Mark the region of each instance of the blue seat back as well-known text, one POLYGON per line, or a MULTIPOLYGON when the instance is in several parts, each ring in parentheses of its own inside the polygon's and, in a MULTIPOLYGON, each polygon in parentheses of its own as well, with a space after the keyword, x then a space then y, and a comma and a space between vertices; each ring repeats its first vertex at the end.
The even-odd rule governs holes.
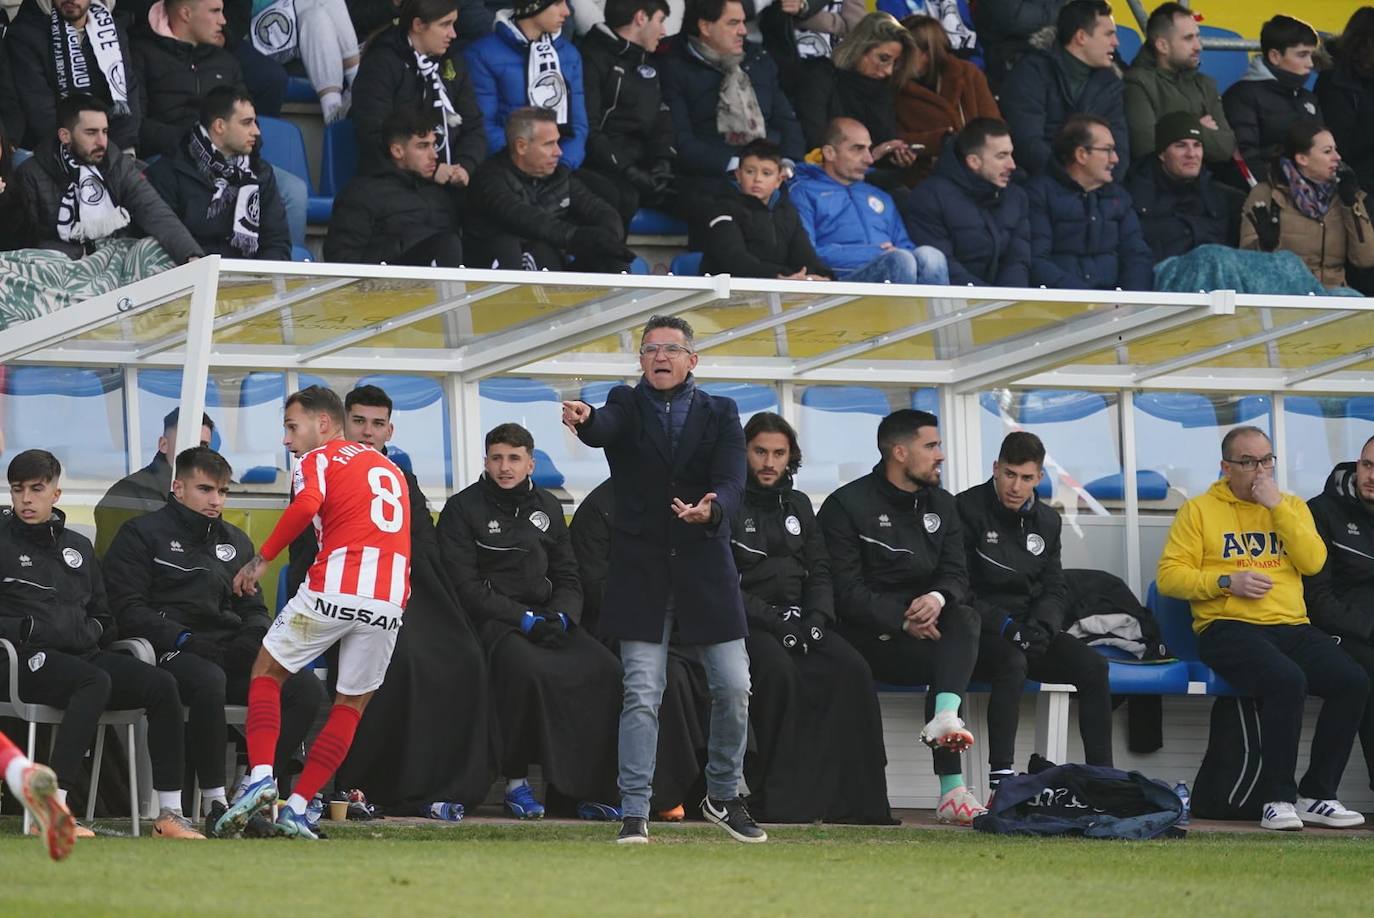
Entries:
MULTIPOLYGON (((1044 443, 1048 456, 1054 459, 1078 485, 1083 486, 1092 481, 1121 474, 1116 427, 1105 397, 1097 392, 1070 390, 1029 390, 1022 397, 1017 417, 1022 427, 1038 435, 1044 443)), ((1067 501, 1070 491, 1055 481, 1054 492, 1067 501)))
POLYGON ((572 486, 589 489, 609 474, 603 452, 583 445, 562 423, 561 397, 556 389, 541 380, 519 377, 495 377, 479 382, 479 400, 483 430, 489 430, 502 423, 513 422, 525 427, 532 435, 535 443, 535 483, 544 487, 572 486))
POLYGON ((261 131, 261 155, 270 163, 292 173, 306 182, 308 193, 314 194, 304 139, 298 127, 282 119, 260 115, 257 122, 261 131))
POLYGON ((1119 43, 1117 54, 1124 65, 1129 66, 1140 51, 1143 44, 1143 40, 1139 32, 1130 27, 1117 22, 1117 35, 1119 43))
POLYGON ((1183 661, 1198 661, 1197 639, 1192 627, 1193 619, 1189 602, 1160 594, 1156 583, 1152 581, 1148 589, 1146 605, 1153 613, 1161 629, 1161 635, 1172 654, 1183 661))
MULTIPOLYGON (((1212 49, 1204 49, 1201 60, 1200 71, 1215 80, 1219 92, 1223 93, 1242 77, 1249 65, 1249 53, 1242 50, 1235 51, 1212 49)), ((1204 40, 1211 38, 1228 38, 1239 39, 1243 37, 1239 33, 1226 29, 1212 26, 1202 25, 1199 30, 1204 40)))
POLYGON ((127 474, 121 371, 117 369, 96 369, 31 366, 11 366, 5 369, 3 395, 4 449, 0 456, 0 465, 6 466, 18 453, 31 448, 49 449, 62 464, 64 478, 109 483, 127 474))
POLYGON ((696 252, 688 252, 677 255, 673 258, 670 265, 670 270, 672 274, 680 276, 701 276, 701 269, 704 253, 696 252))
POLYGON ((764 411, 777 412, 779 406, 777 393, 774 388, 751 383, 735 382, 708 382, 701 385, 702 390, 712 395, 731 398, 735 401, 739 414, 741 425, 746 424, 754 414, 764 411))
MULTIPOLYGON (((151 450, 163 433, 163 420, 168 413, 179 406, 182 380, 182 370, 138 370, 139 406, 138 430, 144 461, 152 460, 151 450)), ((214 377, 208 377, 206 386, 205 411, 217 425, 211 436, 211 447, 220 452, 224 446, 224 435, 221 429, 224 420, 219 385, 214 377)))
POLYGON ((355 129, 351 119, 344 118, 325 127, 322 143, 322 160, 320 166, 320 181, 318 191, 320 195, 334 197, 338 195, 352 178, 356 176, 358 169, 359 153, 355 129))
MULTIPOLYGON (((443 483, 451 487, 451 430, 446 398, 438 381, 432 378, 397 374, 369 376, 359 380, 357 385, 375 385, 383 389, 393 401, 392 421, 395 427, 394 442, 410 455, 414 474, 422 485, 443 483)), ((303 377, 300 385, 307 385, 303 377)))
POLYGON ((825 493, 868 472, 876 460, 876 435, 879 422, 892 410, 886 394, 878 389, 865 386, 821 386, 810 386, 803 391, 799 410, 798 435, 804 458, 803 466, 797 478, 797 487, 810 492, 825 493))

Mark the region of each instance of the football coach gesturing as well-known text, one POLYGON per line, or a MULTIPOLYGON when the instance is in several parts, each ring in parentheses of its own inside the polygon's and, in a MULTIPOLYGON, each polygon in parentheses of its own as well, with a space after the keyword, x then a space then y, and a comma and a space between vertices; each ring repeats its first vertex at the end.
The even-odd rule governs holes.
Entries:
POLYGON ((619 728, 619 782, 624 819, 617 843, 645 843, 658 734, 658 713, 665 683, 669 639, 675 632, 681 644, 696 646, 707 674, 711 708, 703 815, 741 842, 766 842, 767 835, 753 820, 739 794, 747 735, 750 682, 745 640, 748 630, 729 540, 729 522, 740 505, 745 475, 744 439, 734 401, 698 390, 691 372, 697 363, 691 326, 681 318, 654 316, 647 321, 638 351, 643 375, 636 386, 616 386, 600 410, 579 401, 563 402, 563 420, 587 446, 605 448, 615 497, 609 567, 600 622, 601 636, 619 639, 624 670, 624 699, 619 728))

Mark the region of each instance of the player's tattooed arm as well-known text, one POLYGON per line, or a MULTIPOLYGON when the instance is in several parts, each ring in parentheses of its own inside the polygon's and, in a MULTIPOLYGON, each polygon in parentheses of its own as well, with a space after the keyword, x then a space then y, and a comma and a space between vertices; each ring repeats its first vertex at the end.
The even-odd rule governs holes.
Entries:
POLYGON ((238 572, 234 579, 232 588, 235 595, 248 595, 258 591, 258 582, 265 571, 268 563, 260 552, 254 555, 238 572))

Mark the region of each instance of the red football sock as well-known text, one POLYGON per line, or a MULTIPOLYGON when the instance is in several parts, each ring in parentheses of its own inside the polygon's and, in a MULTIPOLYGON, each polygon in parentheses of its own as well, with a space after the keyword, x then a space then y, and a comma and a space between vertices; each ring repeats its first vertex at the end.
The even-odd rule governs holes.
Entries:
POLYGON ((328 720, 309 750, 303 769, 293 788, 293 792, 309 802, 344 761, 352 742, 362 714, 350 706, 335 704, 332 709, 328 720))
POLYGON ((250 681, 248 696, 248 707, 245 730, 247 740, 249 763, 251 767, 271 766, 274 761, 280 730, 281 711, 280 706, 281 685, 275 680, 266 676, 259 676, 250 681))

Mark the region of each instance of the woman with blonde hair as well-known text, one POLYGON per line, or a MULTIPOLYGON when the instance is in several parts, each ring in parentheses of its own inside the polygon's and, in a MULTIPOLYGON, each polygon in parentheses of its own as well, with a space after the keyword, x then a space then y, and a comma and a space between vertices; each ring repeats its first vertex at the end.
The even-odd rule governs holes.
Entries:
POLYGON ((901 87, 895 109, 898 135, 904 143, 922 145, 919 160, 905 173, 908 183, 914 185, 931 173, 946 138, 959 132, 969 122, 977 118, 1002 118, 982 70, 953 54, 945 29, 937 19, 923 15, 913 15, 900 23, 912 38, 914 48, 909 77, 901 87))

